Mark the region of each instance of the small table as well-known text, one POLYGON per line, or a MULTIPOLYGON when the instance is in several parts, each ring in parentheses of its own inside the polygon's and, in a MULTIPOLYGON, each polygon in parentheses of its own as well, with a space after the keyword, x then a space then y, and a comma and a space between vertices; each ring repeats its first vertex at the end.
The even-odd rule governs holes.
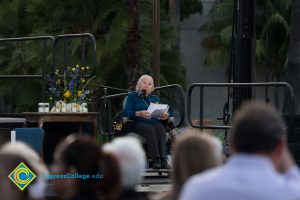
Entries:
POLYGON ((80 131, 82 134, 82 123, 87 122, 92 122, 93 126, 93 136, 96 138, 99 131, 98 124, 98 114, 97 112, 77 113, 60 113, 40 112, 24 112, 25 118, 24 128, 28 126, 28 122, 37 122, 39 128, 43 128, 44 123, 47 122, 51 123, 52 122, 77 122, 81 123, 80 131))

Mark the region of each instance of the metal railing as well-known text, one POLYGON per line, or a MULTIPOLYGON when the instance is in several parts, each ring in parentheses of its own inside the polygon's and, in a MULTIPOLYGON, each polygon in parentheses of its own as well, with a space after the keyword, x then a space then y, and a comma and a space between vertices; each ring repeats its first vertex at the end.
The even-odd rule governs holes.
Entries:
POLYGON ((47 59, 46 61, 47 55, 47 50, 48 46, 47 41, 50 41, 52 44, 52 48, 54 47, 55 39, 55 37, 51 36, 32 36, 34 37, 29 37, 11 38, 2 38, 0 39, 0 43, 13 42, 19 42, 38 41, 43 41, 42 61, 42 74, 38 75, 0 75, 0 79, 40 79, 44 77, 45 70, 47 66, 47 59))
POLYGON ((187 116, 188 122, 191 126, 195 128, 206 129, 223 129, 227 130, 227 129, 231 128, 231 126, 225 125, 204 125, 203 120, 204 122, 204 115, 203 117, 204 109, 204 104, 203 106, 204 98, 204 88, 221 87, 233 88, 252 87, 266 87, 266 88, 270 86, 281 87, 285 87, 289 93, 290 97, 289 110, 289 121, 288 125, 291 129, 293 128, 294 118, 294 93, 293 89, 291 85, 285 82, 269 82, 267 83, 196 83, 192 84, 188 90, 187 103, 187 116), (197 125, 193 124, 191 114, 192 108, 192 100, 191 95, 195 88, 199 88, 200 92, 199 97, 200 112, 199 115, 200 121, 199 125, 197 125))
POLYGON ((81 57, 80 58, 80 62, 81 66, 85 65, 86 63, 86 56, 85 58, 86 52, 85 43, 85 39, 86 37, 89 41, 91 45, 92 55, 92 65, 93 69, 91 74, 88 76, 91 76, 95 74, 96 70, 96 40, 94 36, 92 34, 88 33, 81 33, 79 34, 65 34, 56 36, 55 39, 53 51, 53 64, 56 68, 57 64, 57 58, 58 46, 58 42, 61 40, 63 40, 64 44, 63 52, 64 56, 64 66, 68 66, 69 64, 68 45, 68 40, 75 38, 79 38, 81 39, 80 52, 81 57))
MULTIPOLYGON (((86 37, 89 41, 89 45, 91 46, 92 62, 91 66, 92 70, 91 74, 85 76, 90 77, 94 75, 96 71, 96 42, 95 38, 92 34, 88 33, 81 33, 79 34, 66 34, 55 36, 33 36, 29 37, 7 38, 1 38, 0 43, 14 43, 36 41, 42 41, 43 45, 41 53, 41 74, 26 74, 22 75, 18 74, 8 74, 6 75, 0 74, 0 80, 7 79, 7 80, 18 79, 27 79, 31 80, 36 79, 45 80, 46 70, 49 66, 53 72, 55 70, 57 63, 58 42, 63 39, 64 41, 64 47, 63 52, 64 54, 63 61, 66 67, 69 61, 68 50, 68 45, 67 40, 74 38, 81 38, 80 55, 80 64, 85 66, 86 62, 86 37), (49 41, 51 42, 50 56, 52 63, 47 65, 47 54, 50 46, 49 41)), ((46 100, 45 99, 45 91, 46 81, 42 81, 42 101, 46 100)))
MULTIPOLYGON (((39 41, 40 41, 44 42, 43 43, 42 55, 41 74, 35 75, 37 74, 32 74, 20 75, 16 74, 6 75, 0 75, 0 79, 42 79, 44 78, 47 66, 47 58, 48 42, 49 40, 52 44, 52 48, 54 47, 55 39, 53 36, 34 36, 30 37, 10 38, 2 38, 0 39, 0 43, 17 42, 39 41)), ((43 80, 42 85, 42 100, 46 99, 45 98, 45 83, 43 80)), ((52 67, 53 67, 53 65, 49 66, 52 67)))

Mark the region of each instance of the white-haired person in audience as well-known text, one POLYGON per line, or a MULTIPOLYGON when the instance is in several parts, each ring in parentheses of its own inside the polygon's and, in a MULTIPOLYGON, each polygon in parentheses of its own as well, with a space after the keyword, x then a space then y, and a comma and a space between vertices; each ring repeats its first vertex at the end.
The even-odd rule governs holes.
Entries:
POLYGON ((119 198, 121 200, 140 200, 148 198, 140 194, 135 191, 135 187, 141 182, 143 173, 146 165, 146 160, 144 151, 138 139, 134 137, 130 136, 121 137, 114 139, 112 142, 104 144, 103 149, 104 151, 112 153, 117 159, 120 167, 121 173, 122 192, 119 198))
POLYGON ((287 138, 284 121, 277 112, 269 105, 259 102, 251 102, 244 105, 235 113, 230 134, 230 146, 233 153, 232 157, 222 166, 191 177, 184 186, 179 199, 184 200, 197 200, 199 199, 212 200, 285 200, 300 199, 300 176, 299 169, 295 164, 287 147, 287 138))
POLYGON ((183 135, 179 137, 175 143, 174 150, 173 172, 172 175, 172 187, 171 191, 161 193, 158 195, 154 196, 153 200, 174 200, 178 199, 179 194, 185 182, 192 176, 196 174, 204 172, 205 170, 213 168, 217 166, 222 163, 223 159, 222 143, 219 139, 215 137, 204 132, 199 131, 194 129, 188 129, 183 135))
POLYGON ((24 161, 24 158, 20 156, 11 154, 0 153, 0 189, 1 193, 0 196, 0 200, 29 200, 30 198, 29 192, 28 190, 29 186, 22 191, 16 186, 14 182, 11 181, 8 177, 8 176, 22 161, 27 167, 32 168, 30 164, 26 161, 24 161))
MULTIPOLYGON (((30 183, 26 189, 27 190, 28 198, 33 199, 43 199, 45 195, 46 185, 46 181, 45 177, 48 173, 47 167, 45 165, 42 160, 36 152, 30 147, 24 143, 20 142, 15 142, 17 143, 7 143, 0 149, 0 153, 3 162, 7 159, 11 161, 7 161, 6 165, 6 169, 9 170, 13 171, 12 167, 15 168, 22 162, 27 163, 26 165, 29 165, 31 170, 36 174, 36 179, 31 183, 30 183), (8 157, 15 158, 17 159, 11 159, 8 157), (16 166, 12 166, 13 162, 16 166)), ((1 167, 4 171, 4 167, 2 163, 0 163, 1 167)), ((16 187, 11 187, 17 190, 19 190, 17 186, 13 185, 16 187)), ((6 177, 8 180, 7 176, 6 177)))

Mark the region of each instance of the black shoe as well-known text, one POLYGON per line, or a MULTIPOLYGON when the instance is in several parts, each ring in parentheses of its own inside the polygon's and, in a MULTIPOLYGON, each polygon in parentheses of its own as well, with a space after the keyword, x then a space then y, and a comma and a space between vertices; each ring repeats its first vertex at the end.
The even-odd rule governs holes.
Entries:
POLYGON ((161 169, 161 166, 160 159, 155 159, 152 167, 154 169, 161 169))
POLYGON ((171 168, 167 161, 167 159, 161 159, 161 169, 170 169, 171 168))
POLYGON ((154 160, 148 160, 148 167, 146 168, 150 169, 148 168, 153 168, 154 160))

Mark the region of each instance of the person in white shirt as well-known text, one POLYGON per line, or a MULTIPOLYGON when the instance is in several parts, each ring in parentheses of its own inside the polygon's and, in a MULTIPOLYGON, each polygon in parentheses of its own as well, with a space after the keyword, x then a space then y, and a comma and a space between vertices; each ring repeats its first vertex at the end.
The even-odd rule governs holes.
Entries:
POLYGON ((230 135, 230 143, 233 154, 226 164, 222 166, 194 176, 187 181, 180 195, 180 200, 199 200, 197 199, 210 200, 279 200, 300 199, 300 172, 289 152, 287 148, 287 137, 285 133, 285 126, 282 119, 273 108, 257 101, 243 105, 235 115, 232 124, 233 128, 230 135))

